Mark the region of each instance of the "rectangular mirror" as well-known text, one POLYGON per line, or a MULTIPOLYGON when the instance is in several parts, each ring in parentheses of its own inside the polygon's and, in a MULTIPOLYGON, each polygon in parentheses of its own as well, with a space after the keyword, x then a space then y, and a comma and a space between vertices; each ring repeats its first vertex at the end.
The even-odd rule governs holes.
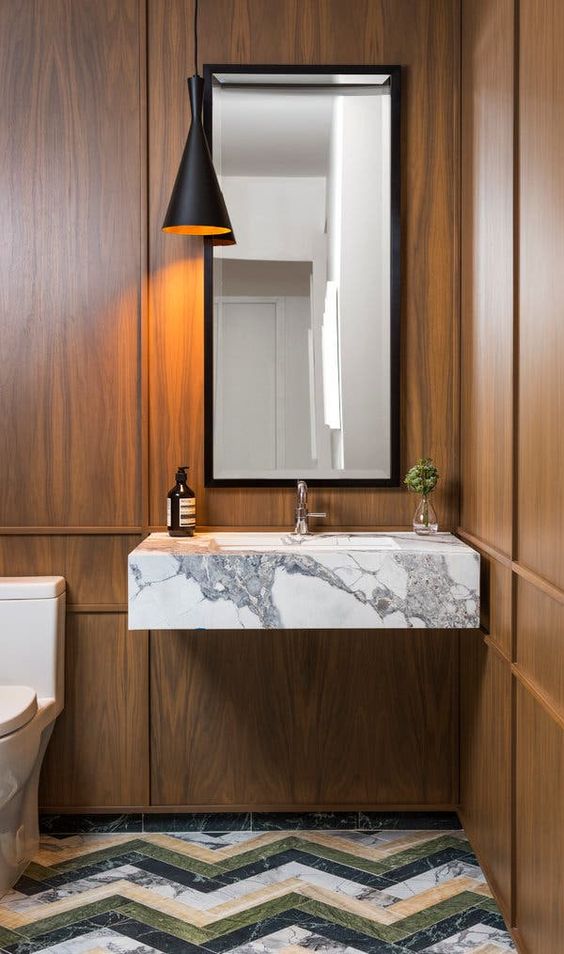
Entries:
POLYGON ((399 485, 400 170, 400 68, 205 66, 204 123, 233 227, 235 244, 214 245, 206 239, 205 260, 205 469, 207 486, 290 485, 302 477, 313 485, 399 485))

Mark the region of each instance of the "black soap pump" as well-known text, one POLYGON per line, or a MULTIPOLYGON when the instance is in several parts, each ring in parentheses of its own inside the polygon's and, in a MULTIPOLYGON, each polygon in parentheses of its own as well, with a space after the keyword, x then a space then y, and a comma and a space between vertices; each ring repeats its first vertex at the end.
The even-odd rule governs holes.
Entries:
POLYGON ((196 516, 196 506, 195 493, 187 484, 187 475, 188 465, 178 467, 176 474, 176 484, 169 492, 167 496, 167 526, 169 535, 175 537, 192 536, 195 530, 196 516))

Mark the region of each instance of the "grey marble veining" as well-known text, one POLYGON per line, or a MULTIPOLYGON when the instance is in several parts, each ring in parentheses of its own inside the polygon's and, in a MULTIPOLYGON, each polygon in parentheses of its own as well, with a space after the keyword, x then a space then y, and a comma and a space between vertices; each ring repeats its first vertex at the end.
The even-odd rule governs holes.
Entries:
POLYGON ((300 539, 286 533, 202 533, 190 538, 172 538, 163 533, 152 534, 129 555, 129 629, 211 629, 474 628, 479 627, 479 554, 448 532, 424 538, 411 533, 320 534, 300 539))

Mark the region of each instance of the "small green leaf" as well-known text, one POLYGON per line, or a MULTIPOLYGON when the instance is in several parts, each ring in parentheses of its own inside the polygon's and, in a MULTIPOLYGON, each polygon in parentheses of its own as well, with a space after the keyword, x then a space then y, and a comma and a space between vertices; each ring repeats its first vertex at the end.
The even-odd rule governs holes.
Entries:
POLYGON ((410 468, 404 478, 404 484, 411 490, 420 494, 426 495, 432 492, 436 486, 440 476, 438 471, 431 458, 420 458, 415 465, 410 468))

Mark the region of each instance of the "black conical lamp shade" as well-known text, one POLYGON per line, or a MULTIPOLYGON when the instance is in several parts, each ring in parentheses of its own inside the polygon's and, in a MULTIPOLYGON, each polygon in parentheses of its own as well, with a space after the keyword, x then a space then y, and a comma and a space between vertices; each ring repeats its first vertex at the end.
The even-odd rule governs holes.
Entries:
POLYGON ((188 80, 192 119, 191 125, 163 226, 163 231, 180 234, 207 236, 221 244, 234 244, 234 235, 225 203, 216 175, 201 120, 203 93, 203 78, 194 74, 188 80))

